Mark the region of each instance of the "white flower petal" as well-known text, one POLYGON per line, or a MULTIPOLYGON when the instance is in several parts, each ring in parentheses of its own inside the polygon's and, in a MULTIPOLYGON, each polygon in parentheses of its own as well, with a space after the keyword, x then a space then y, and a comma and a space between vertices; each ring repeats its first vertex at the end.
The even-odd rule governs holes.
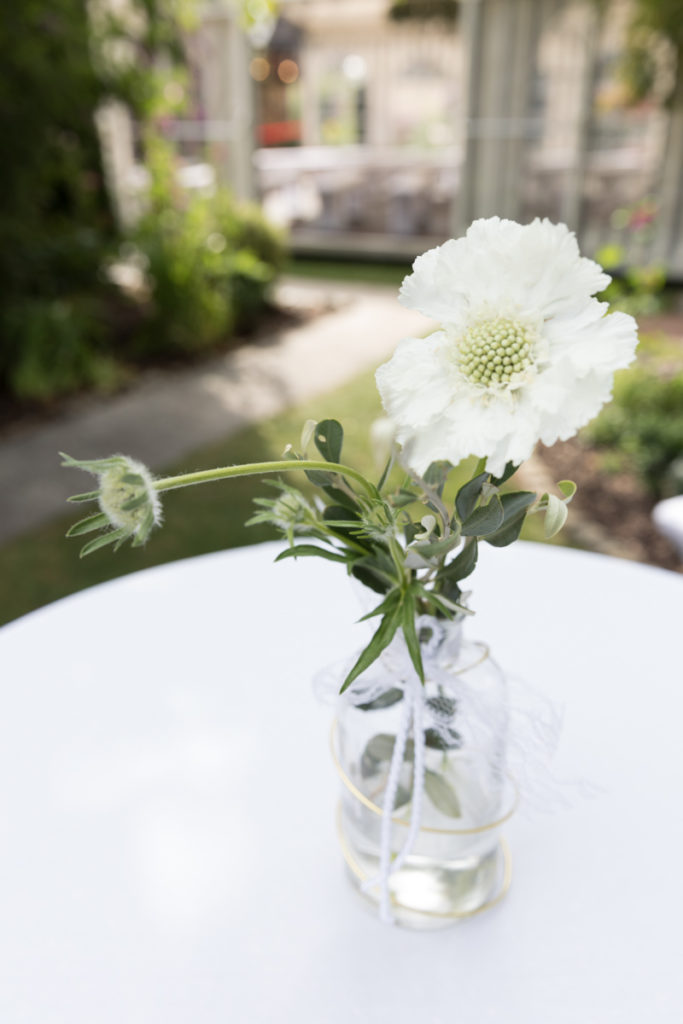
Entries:
POLYGON ((399 343, 391 360, 378 368, 376 375, 377 385, 387 414, 397 424, 403 424, 415 428, 423 426, 436 414, 443 412, 451 400, 453 387, 451 379, 455 371, 447 365, 444 351, 448 346, 448 339, 445 333, 440 331, 421 339, 408 338, 399 343))

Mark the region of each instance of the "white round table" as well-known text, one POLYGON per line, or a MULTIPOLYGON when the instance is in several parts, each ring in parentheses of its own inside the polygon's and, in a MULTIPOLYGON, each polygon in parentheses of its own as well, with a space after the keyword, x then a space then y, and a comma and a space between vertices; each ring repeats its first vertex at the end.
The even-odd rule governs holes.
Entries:
POLYGON ((3 699, 0 717, 0 1020, 5 1024, 309 1024, 398 1024, 607 1024, 680 1022, 683 1003, 680 927, 683 890, 683 579, 675 574, 580 552, 520 543, 501 551, 485 547, 472 583, 475 617, 468 634, 489 640, 499 662, 564 706, 564 726, 554 768, 559 778, 588 780, 594 790, 545 815, 517 815, 506 829, 513 859, 513 882, 506 900, 488 912, 444 931, 419 933, 383 926, 357 902, 345 878, 333 820, 339 784, 328 751, 330 709, 316 702, 309 683, 316 670, 362 644, 356 600, 337 565, 310 559, 273 566, 274 545, 207 556, 132 575, 65 599, 0 630, 3 699))

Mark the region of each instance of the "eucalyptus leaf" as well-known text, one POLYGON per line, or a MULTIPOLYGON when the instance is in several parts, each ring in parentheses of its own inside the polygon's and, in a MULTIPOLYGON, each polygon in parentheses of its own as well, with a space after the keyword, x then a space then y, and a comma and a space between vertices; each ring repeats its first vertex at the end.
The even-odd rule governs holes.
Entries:
POLYGON ((547 539, 551 538, 561 530, 567 520, 568 514, 566 503, 553 494, 547 494, 547 506, 545 514, 544 532, 547 539))
POLYGON ((517 540, 521 532, 526 516, 526 509, 522 512, 506 521, 500 529, 489 535, 484 538, 486 542, 495 547, 505 547, 517 540))
POLYGON ((483 486, 489 477, 489 473, 481 473, 461 487, 457 494, 455 503, 457 515, 461 521, 467 520, 474 510, 480 495, 483 486))
POLYGON ((351 574, 363 584, 374 592, 380 594, 385 594, 391 588, 391 583, 365 564, 354 563, 351 568, 351 574))
POLYGON ((504 517, 503 507, 499 497, 495 494, 486 506, 481 506, 475 509, 462 524, 462 536, 484 537, 496 531, 502 525, 504 517))
MULTIPOLYGON (((394 735, 381 733, 374 736, 367 743, 365 749, 364 754, 378 762, 384 762, 392 760, 396 738, 394 735)), ((412 762, 414 759, 414 741, 411 739, 407 739, 404 754, 404 761, 412 762)))
POLYGON ((435 557, 439 557, 446 554, 458 545, 460 539, 459 532, 452 532, 447 536, 432 542, 415 543, 413 550, 417 552, 424 557, 428 558, 435 557))
POLYGON ((410 802, 412 795, 411 791, 407 788, 399 784, 395 796, 393 809, 396 810, 407 805, 410 802))
POLYGON ((505 467, 503 473, 500 477, 491 477, 491 483, 496 486, 500 486, 513 476, 519 467, 518 465, 513 462, 508 462, 505 467))
POLYGON ((425 790, 432 803, 440 812, 449 817, 458 818, 462 815, 461 808, 456 793, 448 781, 442 775, 429 770, 425 770, 425 790))
POLYGON ((394 508, 403 508, 418 501, 418 499, 415 493, 407 490, 402 489, 386 497, 388 501, 394 508))
POLYGON ((573 498, 577 490, 577 486, 575 482, 570 480, 563 480, 558 482, 558 487, 565 496, 565 501, 568 502, 573 498))
POLYGON ((488 543, 495 547, 504 547, 517 540, 520 534, 528 508, 536 501, 536 493, 527 491, 519 491, 511 492, 501 495, 501 502, 504 512, 504 520, 502 526, 496 531, 485 538, 488 543))
POLYGON ((324 489, 327 487, 332 485, 336 477, 334 473, 317 470, 305 470, 305 475, 310 482, 316 486, 324 489))
POLYGON ((317 425, 313 434, 315 444, 321 454, 326 461, 340 463, 344 435, 342 426, 337 420, 331 419, 321 420, 317 425))
POLYGON ((366 754, 377 762, 390 761, 392 757, 396 739, 394 735, 381 733, 374 736, 367 743, 365 749, 366 754))
POLYGON ((536 493, 529 491, 516 491, 503 494, 500 498, 504 513, 504 522, 517 516, 520 512, 525 511, 536 499, 536 493))
POLYGON ((339 506, 356 513, 358 509, 358 504, 354 497, 346 492, 335 486, 325 484, 322 488, 327 496, 331 498, 339 506))
POLYGON ((440 751, 445 751, 459 749, 462 744, 462 739, 459 733, 453 729, 444 730, 443 733, 429 727, 424 734, 425 740, 425 744, 428 748, 440 751))
POLYGON ((445 460, 440 460, 431 463, 424 474, 423 478, 426 484, 436 492, 441 497, 449 473, 453 467, 449 461, 445 460))
POLYGON ((441 570, 437 578, 441 579, 446 578, 457 581, 464 579, 470 575, 476 566, 478 557, 478 543, 476 538, 470 538, 465 543, 464 547, 452 561, 441 570))
POLYGON ((323 518, 326 522, 346 526, 356 526, 361 520, 359 514, 354 510, 338 505, 331 504, 325 507, 323 511, 323 518))
POLYGON ((453 698, 439 693, 438 695, 427 699, 426 705, 439 716, 446 718, 452 717, 456 711, 457 705, 457 701, 453 698))
POLYGON ((403 690, 396 688, 391 688, 383 693, 373 700, 367 703, 355 705, 358 709, 365 711, 372 711, 387 708, 399 702, 403 699, 403 690))

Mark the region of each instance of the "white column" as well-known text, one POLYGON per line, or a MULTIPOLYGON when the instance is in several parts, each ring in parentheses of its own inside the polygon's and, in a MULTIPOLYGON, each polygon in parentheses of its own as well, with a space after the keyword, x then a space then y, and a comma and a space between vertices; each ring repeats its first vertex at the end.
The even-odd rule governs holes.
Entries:
POLYGON ((230 2, 215 2, 202 10, 200 33, 203 62, 201 70, 201 90, 206 119, 207 148, 219 181, 229 186, 238 198, 250 198, 254 190, 253 156, 254 107, 253 88, 249 72, 250 48, 247 40, 237 23, 236 11, 230 2))

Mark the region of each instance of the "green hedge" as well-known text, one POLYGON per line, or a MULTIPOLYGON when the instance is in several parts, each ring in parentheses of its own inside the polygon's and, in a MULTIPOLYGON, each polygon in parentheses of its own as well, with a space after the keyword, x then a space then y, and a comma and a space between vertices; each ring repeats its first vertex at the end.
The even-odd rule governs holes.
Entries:
POLYGON ((657 498, 676 493, 683 493, 683 372, 670 376, 661 376, 646 368, 637 367, 619 374, 615 383, 614 399, 587 430, 587 435, 593 443, 619 453, 640 474, 653 496, 657 498))

